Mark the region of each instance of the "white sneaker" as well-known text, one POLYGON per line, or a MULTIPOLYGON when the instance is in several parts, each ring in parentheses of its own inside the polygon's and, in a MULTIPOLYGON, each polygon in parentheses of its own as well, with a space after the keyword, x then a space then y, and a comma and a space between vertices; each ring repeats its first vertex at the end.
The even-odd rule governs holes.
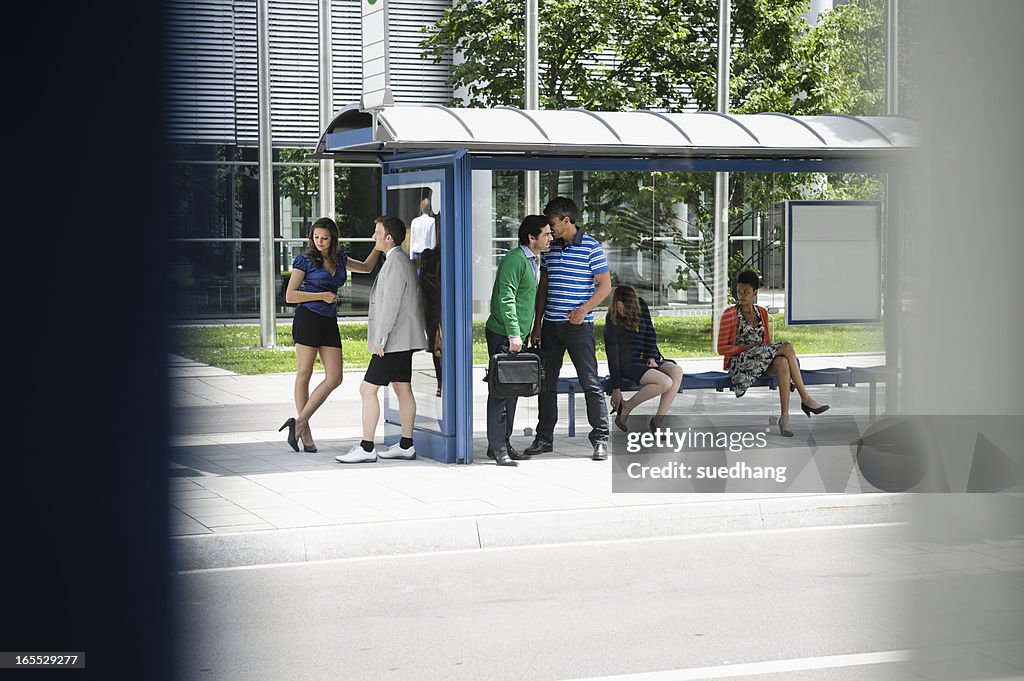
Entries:
POLYGON ((416 454, 414 448, 402 449, 398 443, 396 443, 387 449, 379 454, 380 458, 385 459, 397 459, 412 460, 416 458, 416 454))
POLYGON ((378 459, 375 451, 366 452, 361 445, 356 444, 346 454, 335 456, 336 461, 342 463, 353 463, 374 462, 378 459))

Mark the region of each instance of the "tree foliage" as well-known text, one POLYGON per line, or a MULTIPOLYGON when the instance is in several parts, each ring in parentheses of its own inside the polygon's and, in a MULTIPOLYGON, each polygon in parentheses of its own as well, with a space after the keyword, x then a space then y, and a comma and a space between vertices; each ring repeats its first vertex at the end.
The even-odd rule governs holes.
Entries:
MULTIPOLYGON (((556 109, 572 107, 608 111, 630 108, 657 108, 675 112, 691 106, 713 110, 716 90, 718 0, 557 0, 539 3, 539 92, 541 108, 556 109)), ((438 61, 453 53, 458 55, 451 68, 450 83, 459 95, 453 103, 466 106, 522 105, 524 93, 525 3, 520 0, 462 0, 446 11, 422 43, 425 55, 438 61)), ((786 0, 734 0, 731 38, 737 49, 733 51, 733 107, 742 107, 772 100, 791 87, 794 76, 789 67, 798 57, 797 45, 807 30, 798 17, 808 4, 786 0)))
MULTIPOLYGON (((539 3, 540 108, 555 109, 574 107, 604 111, 643 108, 671 111, 716 109, 718 0, 550 0, 539 3)), ((808 0, 731 0, 730 111, 736 113, 778 112, 805 115, 828 113, 873 115, 885 112, 885 0, 854 0, 822 15, 813 28, 802 16, 809 6, 808 0)), ((589 172, 587 179, 585 230, 613 246, 679 257, 674 287, 682 289, 695 284, 711 289, 706 273, 713 243, 713 173, 589 172)), ((521 0, 461 0, 444 13, 422 44, 425 55, 438 60, 455 53, 450 80, 456 95, 453 104, 464 106, 523 105, 525 3, 521 0)), ((873 175, 733 174, 730 185, 729 233, 739 235, 758 215, 766 225, 773 206, 792 198, 878 198, 881 185, 873 175)), ((733 247, 729 267, 731 276, 739 269, 754 266, 760 253, 733 247)), ((768 249, 781 247, 781 227, 762 242, 768 249)), ((548 185, 552 195, 559 184, 556 172, 548 185)))
POLYGON ((279 161, 293 165, 281 166, 277 168, 279 186, 281 193, 290 198, 293 204, 299 208, 302 224, 301 234, 304 236, 312 222, 310 218, 313 210, 313 197, 319 190, 319 166, 315 163, 310 163, 306 156, 308 152, 303 149, 292 149, 286 148, 279 150, 279 161))

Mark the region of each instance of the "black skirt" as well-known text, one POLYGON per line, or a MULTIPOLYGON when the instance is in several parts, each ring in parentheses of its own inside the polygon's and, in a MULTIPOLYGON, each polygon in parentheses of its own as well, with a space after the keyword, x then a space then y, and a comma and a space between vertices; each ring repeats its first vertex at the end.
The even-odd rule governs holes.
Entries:
MULTIPOLYGON (((638 359, 621 368, 622 376, 634 383, 639 384, 643 375, 652 368, 647 365, 646 360, 638 359)), ((657 360, 657 366, 660 367, 666 363, 677 364, 673 360, 667 359, 657 360)))
POLYGON ((293 320, 292 331, 294 343, 312 347, 342 347, 339 328, 337 318, 333 316, 327 317, 316 313, 301 305, 297 307, 293 320))

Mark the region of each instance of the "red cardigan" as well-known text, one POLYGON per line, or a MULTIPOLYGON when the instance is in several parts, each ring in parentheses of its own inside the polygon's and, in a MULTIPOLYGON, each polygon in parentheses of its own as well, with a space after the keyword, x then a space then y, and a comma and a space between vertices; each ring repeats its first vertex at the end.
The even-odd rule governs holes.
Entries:
MULTIPOLYGON (((744 348, 736 343, 736 335, 739 319, 739 305, 734 305, 723 312, 720 323, 717 347, 717 351, 724 356, 724 368, 728 369, 731 358, 741 352, 744 348)), ((763 334, 763 342, 770 343, 771 339, 767 310, 760 306, 755 306, 762 318, 763 334)))

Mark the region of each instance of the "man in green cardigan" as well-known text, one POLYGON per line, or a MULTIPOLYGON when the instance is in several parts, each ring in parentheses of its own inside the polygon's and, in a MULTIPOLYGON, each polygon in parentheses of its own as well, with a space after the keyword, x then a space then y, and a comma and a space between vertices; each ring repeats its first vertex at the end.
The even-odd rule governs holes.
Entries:
MULTIPOLYGON (((518 230, 519 246, 510 250, 499 264, 491 295, 490 314, 487 320, 485 332, 489 356, 504 352, 518 352, 523 348, 523 338, 529 338, 534 323, 536 294, 540 275, 540 254, 549 250, 552 238, 551 228, 545 215, 527 215, 518 230)), ((516 461, 530 458, 516 451, 509 443, 518 397, 497 397, 488 395, 487 418, 488 457, 494 459, 499 466, 517 466, 516 461)))

